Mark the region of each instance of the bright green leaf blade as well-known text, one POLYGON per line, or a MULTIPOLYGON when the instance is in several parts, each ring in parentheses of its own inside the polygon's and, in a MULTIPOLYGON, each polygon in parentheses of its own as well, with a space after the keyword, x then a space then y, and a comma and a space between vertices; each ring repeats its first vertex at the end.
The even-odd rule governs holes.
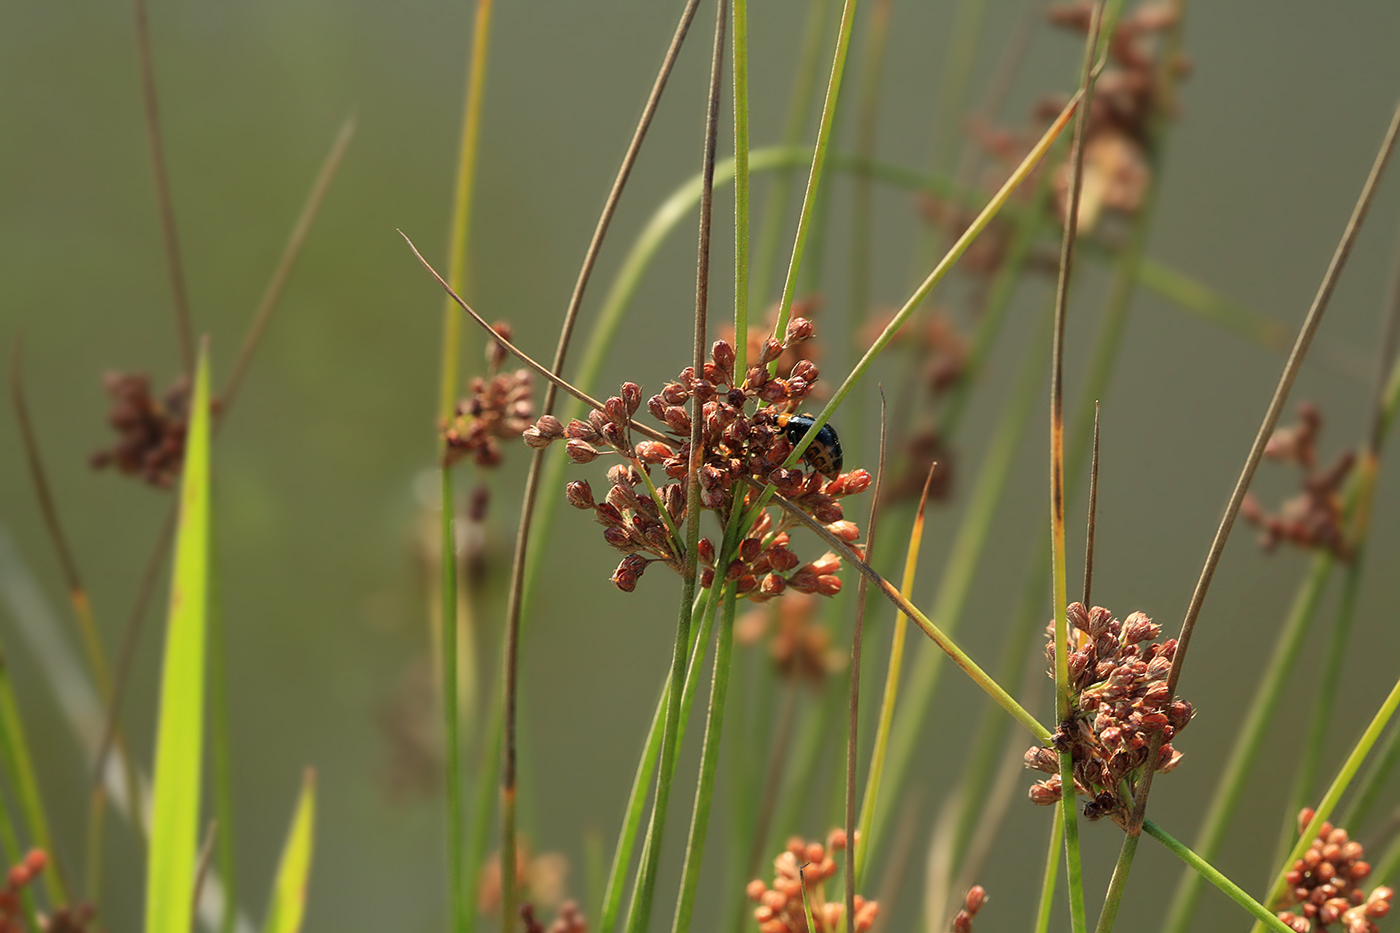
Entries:
POLYGON ((302 790, 285 843, 271 896, 264 933, 298 933, 303 919, 307 886, 313 851, 315 796, 315 771, 309 768, 305 775, 302 790))
POLYGON ((208 350, 202 350, 196 373, 180 495, 180 508, 159 702, 146 899, 146 933, 185 933, 190 929, 196 866, 203 736, 210 515, 210 444, 208 350))

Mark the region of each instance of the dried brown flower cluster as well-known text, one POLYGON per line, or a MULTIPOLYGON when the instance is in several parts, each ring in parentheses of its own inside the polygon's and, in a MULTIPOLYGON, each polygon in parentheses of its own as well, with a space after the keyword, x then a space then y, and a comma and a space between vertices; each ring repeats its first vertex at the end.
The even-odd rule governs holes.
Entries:
MULTIPOLYGON (((747 897, 759 905, 754 912, 761 933, 833 933, 844 928, 845 903, 842 895, 828 902, 825 893, 825 882, 838 872, 836 855, 845 849, 847 839, 844 830, 834 830, 829 834, 826 846, 794 837, 774 862, 774 877, 771 887, 758 879, 751 881, 746 888, 747 897), (807 909, 809 909, 816 929, 808 930, 807 909)), ((854 900, 855 915, 853 929, 857 933, 869 931, 878 914, 878 903, 857 895, 854 900)))
MULTIPOLYGON (((734 373, 736 357, 728 341, 716 341, 701 374, 688 367, 647 401, 647 409, 673 441, 635 440, 633 418, 642 406, 642 388, 630 382, 585 419, 564 424, 552 416, 543 416, 522 435, 527 444, 538 449, 564 439, 569 457, 580 465, 613 453, 622 459, 607 471, 609 490, 600 502, 587 480, 569 482, 565 495, 575 508, 593 511, 607 543, 626 554, 612 578, 616 586, 630 593, 649 564, 660 562, 680 572, 685 555, 680 533, 686 519, 691 417, 685 403, 699 405, 703 419, 702 462, 698 472, 701 508, 717 512, 725 524, 736 507, 747 507, 758 494, 753 485, 769 485, 848 543, 860 537, 856 524, 844 520, 840 498, 866 490, 872 479, 864 469, 827 477, 815 470, 783 466, 795 448, 783 418, 809 396, 819 372, 810 361, 798 360, 788 377, 770 376, 767 367, 789 346, 809 339, 813 326, 803 318, 792 319, 783 343, 769 337, 753 365, 743 374, 734 373), (651 467, 659 467, 672 482, 657 487, 651 480, 651 467)), ((762 602, 790 589, 830 596, 840 590, 839 559, 831 552, 806 563, 791 548, 789 531, 796 519, 770 510, 759 516, 723 567, 716 545, 707 538, 699 542, 700 583, 708 588, 717 576, 734 583, 739 594, 762 602)))
MULTIPOLYGON (((1325 821, 1305 854, 1293 864, 1286 876, 1288 891, 1281 901, 1271 905, 1280 919, 1298 933, 1326 930, 1333 926, 1348 933, 1378 933, 1375 921, 1388 914, 1393 894, 1389 887, 1377 887, 1368 896, 1361 889, 1361 883, 1370 875, 1371 867, 1364 859, 1364 848, 1360 843, 1349 839, 1347 831, 1325 821)), ((1299 833, 1303 832, 1314 816, 1312 808, 1303 808, 1298 817, 1299 833)))
MULTIPOLYGON (((569 867, 567 857, 557 852, 546 852, 532 856, 528 840, 521 838, 516 849, 516 889, 526 893, 533 903, 549 908, 563 904, 569 867)), ((478 910, 483 915, 490 915, 500 910, 502 899, 502 881, 500 852, 493 853, 482 867, 478 882, 478 910)))
POLYGON ((963 906, 955 916, 951 926, 953 933, 972 933, 972 920, 988 899, 987 891, 980 885, 974 885, 967 893, 963 906))
POLYGON ((521 906, 521 915, 525 933, 587 933, 587 921, 574 901, 566 901, 560 908, 555 920, 547 928, 534 918, 534 906, 528 903, 521 906))
MULTIPOLYGON (((7 873, 4 886, 0 890, 0 933, 28 933, 23 902, 26 888, 38 878, 48 866, 48 854, 41 849, 33 849, 7 873)), ((76 907, 60 907, 48 914, 39 916, 37 933, 89 933, 96 912, 89 904, 76 907)))
MULTIPOLYGON (((1131 214, 1139 210, 1151 176, 1149 157, 1153 123, 1163 110, 1159 73, 1159 53, 1153 38, 1176 23, 1178 14, 1168 3, 1147 2, 1117 20, 1108 47, 1109 64, 1095 83, 1084 140, 1084 171, 1078 220, 1081 230, 1089 231, 1104 210, 1131 214)), ((1050 22, 1088 34, 1093 4, 1088 0, 1078 0, 1071 4, 1050 8, 1050 22)), ((1061 218, 1067 213, 1071 167, 1067 162, 1054 170, 1057 205, 1061 218)), ((1047 120, 1060 112, 1068 99, 1045 101, 1039 114, 1047 120)), ((1184 60, 1171 63, 1177 75, 1186 72, 1184 60)))
MULTIPOLYGON (((1151 737, 1158 732, 1164 737, 1153 769, 1164 772, 1176 768, 1182 755, 1169 743, 1192 719, 1192 704, 1170 697, 1166 680, 1176 648, 1176 639, 1147 644, 1160 633, 1160 627, 1139 611, 1120 622, 1109 610, 1098 606, 1089 611, 1078 601, 1067 608, 1074 650, 1069 654, 1068 665, 1074 712, 1055 735, 1056 746, 1070 749, 1074 762, 1075 792, 1091 798, 1083 813, 1091 820, 1109 816, 1121 825, 1132 808, 1132 796, 1145 770, 1151 737), (1119 785, 1126 780, 1128 798, 1120 796, 1119 785)), ((1025 752, 1026 767, 1051 774, 1050 778, 1032 785, 1028 796, 1038 805, 1053 805, 1063 794, 1056 749, 1036 746, 1025 752)), ((1047 652, 1053 677, 1054 653, 1052 620, 1047 652)))
MULTIPOLYGON (((499 440, 517 437, 530 426, 533 413, 531 374, 525 369, 508 372, 500 372, 508 354, 504 347, 493 339, 488 344, 486 354, 488 367, 486 377, 474 377, 470 384, 471 396, 458 402, 453 419, 443 428, 444 462, 449 466, 470 456, 479 467, 495 467, 502 459, 499 440)), ((512 328, 503 321, 492 325, 507 341, 513 338, 512 328)))
POLYGON ((99 469, 113 466, 125 475, 138 476, 150 485, 164 489, 170 488, 180 476, 189 418, 190 386, 187 377, 179 377, 160 400, 152 395, 149 375, 142 373, 109 372, 104 378, 104 388, 113 401, 107 419, 120 436, 111 448, 97 452, 90 459, 92 466, 99 469))
POLYGON ((1348 560, 1351 553, 1344 526, 1341 489, 1356 460, 1352 451, 1343 452, 1328 469, 1318 469, 1316 443, 1322 424, 1321 414, 1314 404, 1304 402, 1299 406, 1298 420, 1294 425, 1276 430, 1266 446, 1264 455, 1276 462, 1296 464, 1302 473, 1302 492, 1283 503, 1277 514, 1266 512, 1251 493, 1245 497, 1241 510, 1242 518, 1261 528, 1260 543, 1267 552, 1283 540, 1303 548, 1327 550, 1340 560, 1348 560))
POLYGON ((817 617, 818 601, 814 595, 789 589, 779 600, 754 609, 741 617, 736 626, 735 637, 742 644, 755 644, 767 634, 771 621, 776 621, 770 644, 771 657, 779 674, 785 678, 800 678, 819 685, 828 674, 843 669, 846 656, 842 649, 832 647, 830 634, 817 617))

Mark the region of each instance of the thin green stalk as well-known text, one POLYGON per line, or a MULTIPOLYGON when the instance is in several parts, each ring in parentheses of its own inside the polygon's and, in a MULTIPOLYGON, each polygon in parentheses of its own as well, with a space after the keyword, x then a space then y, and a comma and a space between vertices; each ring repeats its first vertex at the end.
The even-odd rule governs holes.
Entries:
MULTIPOLYGON (((852 885, 863 882, 874 837, 871 830, 878 803, 894 712, 898 696, 907 631, 902 613, 897 613, 892 628, 892 642, 884 690, 859 821, 860 844, 856 851, 852 885)), ((913 527, 908 539, 905 564, 900 589, 906 599, 912 598, 925 522, 927 500, 936 464, 929 471, 913 527)), ((857 670, 853 667, 851 677, 857 676, 857 670)))
POLYGON ((1356 561, 1362 555, 1353 552, 1353 559, 1344 572, 1340 605, 1330 634, 1311 711, 1307 737, 1295 758, 1296 768, 1279 843, 1274 853, 1278 859, 1287 849, 1297 828, 1297 813, 1311 802, 1328 735, 1347 652, 1361 579, 1360 569, 1356 561))
MULTIPOLYGON (((863 50, 859 100, 857 106, 856 157, 866 162, 873 161, 875 154, 880 95, 893 4, 891 0, 876 0, 867 27, 863 50)), ((857 177, 853 190, 850 270, 848 345, 854 347, 858 345, 859 328, 870 318, 870 268, 873 215, 873 186, 869 177, 857 177)))
POLYGON ((30 743, 25 730, 10 676, 7 659, 0 655, 0 753, 18 799, 18 805, 34 843, 50 855, 50 868, 42 873, 50 901, 55 904, 70 904, 63 874, 59 869, 53 839, 34 766, 30 743))
MULTIPOLYGON (((448 882, 453 929, 463 933, 470 928, 472 917, 467 911, 467 888, 474 887, 465 876, 461 735, 459 717, 457 655, 458 625, 456 612, 458 591, 454 509, 454 489, 452 469, 441 466, 440 538, 441 586, 439 595, 442 624, 442 651, 439 659, 442 690, 441 711, 444 731, 446 830, 448 882)), ((514 871, 502 870, 503 890, 513 890, 514 871)), ((514 866, 514 853, 502 850, 502 865, 514 866)))
MULTIPOLYGON (((1076 113, 1071 156, 1072 168, 1056 290, 1054 343, 1051 354, 1050 407, 1050 474, 1052 602, 1054 610, 1054 660, 1057 720, 1062 723, 1069 722, 1076 709, 1068 667, 1069 640, 1065 509, 1063 387, 1065 331, 1083 177, 1085 136, 1094 83, 1092 70, 1103 9, 1102 0, 1092 7, 1082 69, 1083 106, 1076 113)), ((1078 933, 1087 930, 1084 900, 1073 755, 1068 747, 1059 752, 1061 787, 1060 808, 1063 812, 1068 894, 1072 929, 1078 933)))
MULTIPOLYGON (((833 128, 838 111, 838 101, 852 31, 857 0, 844 0, 842 14, 838 28, 836 48, 825 96, 805 192, 787 273, 779 302, 777 319, 773 335, 780 339, 785 332, 802 262, 804 251, 809 235, 826 162, 833 128)), ((770 372, 776 372, 776 359, 770 366, 770 372)))
POLYGON ((731 587, 724 590, 723 609, 715 656, 713 681, 690 833, 683 870, 679 897, 672 933, 683 933, 689 929, 698 885, 706 838, 708 822, 718 771, 718 752, 722 735, 727 691, 733 651, 733 634, 736 606, 736 591, 731 587))
POLYGON ((734 346, 736 374, 747 372, 746 354, 749 320, 750 262, 750 219, 751 201, 747 0, 733 0, 733 48, 734 186, 735 246, 734 252, 735 270, 734 346))
MULTIPOLYGON (((684 562, 668 705, 652 813, 627 924, 628 933, 640 933, 648 927, 657 878, 670 793, 680 745, 677 738, 684 673, 698 577, 698 551, 701 506, 699 473, 703 460, 703 419, 698 400, 692 400, 690 450, 687 472, 687 502, 684 562)), ((702 372, 708 347, 707 333, 710 245, 719 104, 728 11, 728 0, 720 0, 717 12, 710 78, 702 170, 692 361, 695 372, 702 372)))
POLYGON ((924 633, 937 644, 970 679, 1027 730, 1040 742, 1049 743, 1052 734, 1013 698, 1005 689, 984 671, 936 625, 866 562, 843 540, 785 498, 775 495, 774 500, 783 510, 818 536, 837 554, 872 581, 882 594, 915 622, 924 633))
MULTIPOLYGON (((1076 93, 1045 132, 982 210, 897 313, 833 394, 829 402, 814 419, 814 423, 797 443, 785 464, 790 466, 798 460, 811 442, 923 300, 937 285, 968 248, 1000 211, 1014 192, 1042 160, 1077 108, 1082 94, 1076 93)), ((768 486, 748 513, 755 518, 771 499, 773 488, 768 486)))
POLYGON ((1125 890, 1140 838, 1140 834, 1127 834, 1124 839, 1105 898, 1103 907, 1095 928, 1095 933, 1109 933, 1113 929, 1125 890))
POLYGON ((220 925, 221 933, 233 933, 237 911, 237 893, 233 828, 235 824, 232 789, 232 755, 230 745, 227 670, 226 633, 221 605, 220 580, 217 561, 211 558, 216 545, 211 541, 209 620, 209 692, 210 714, 209 724, 212 752, 214 804, 218 831, 215 835, 219 872, 224 887, 223 910, 220 925))
MULTIPOLYGON (((19 865, 23 857, 15 826, 12 821, 9 803, 0 798, 0 842, 3 846, 7 863, 12 866, 19 865)), ((34 902, 33 893, 29 885, 22 890, 20 897, 20 906, 30 930, 41 930, 34 902)))
MULTIPOLYGON (((666 712, 666 699, 671 693, 671 672, 666 671, 666 678, 661 685, 661 691, 641 753, 623 812, 623 825, 617 835, 617 842, 598 914, 602 919, 598 930, 612 930, 617 922, 617 912, 622 904, 622 893, 633 851, 636 847, 638 830, 647 798, 647 790, 657 767, 657 759, 661 752, 661 732, 666 712)), ((709 642, 717 604, 714 599, 715 590, 706 590, 703 595, 704 607, 700 609, 700 623, 690 641, 690 663, 686 673, 686 685, 680 700, 680 719, 682 726, 690 720, 690 710, 700 679, 700 666, 704 659, 704 653, 698 647, 709 642)), ((679 736, 685 741, 685 730, 679 736)))
MULTIPOLYGON (((497 787, 495 777, 499 772, 503 734, 503 719, 500 708, 503 697, 500 691, 494 691, 492 701, 484 722, 487 727, 481 738, 469 824, 470 828, 463 856, 462 878, 469 881, 480 877, 482 866, 486 863, 494 826, 494 807, 497 787)), ((472 919, 478 916, 479 885, 464 882, 462 892, 462 909, 465 916, 472 919)))
MULTIPOLYGON (((478 0, 473 30, 472 50, 469 60, 449 233, 447 280, 458 294, 466 294, 469 278, 472 209, 474 205, 476 167, 479 150, 481 118, 494 0, 478 0)), ((444 421, 451 418, 458 397, 462 331, 462 312, 450 298, 445 299, 444 312, 438 414, 444 421)))
POLYGON ((1256 918, 1256 927, 1265 926, 1277 933, 1293 933, 1293 931, 1264 906, 1249 896, 1245 891, 1216 869, 1205 859, 1176 840, 1150 820, 1144 820, 1142 828, 1146 833, 1159 841, 1197 874, 1209 881, 1256 918))
MULTIPOLYGON (((1335 561, 1331 554, 1320 553, 1314 557, 1310 571, 1300 585, 1285 623, 1273 640, 1273 651, 1241 725, 1232 742, 1230 752, 1193 847, 1202 859, 1210 860, 1218 853, 1229 823, 1245 791, 1249 774, 1260 752, 1272 714, 1279 709, 1294 666, 1316 614, 1325 583, 1335 561)), ((1164 926, 1167 933, 1186 933, 1200 891, 1202 876, 1196 872, 1186 872, 1178 884, 1164 926)))
POLYGON ((1063 812, 1057 808, 1053 810, 1052 827, 1043 875, 1034 928, 1034 933, 1045 933, 1048 929, 1054 901, 1058 871, 1060 851, 1063 838, 1063 812))
MULTIPOLYGON (((807 15, 799 60, 787 109, 787 117, 782 138, 784 147, 795 147, 799 145, 806 130, 809 105, 817 85, 817 78, 822 61, 822 40, 825 33, 828 0, 809 0, 807 15)), ((788 207, 790 170, 796 165, 784 166, 771 183, 761 226, 756 265, 756 283, 762 290, 759 300, 767 304, 776 272, 788 207)))
POLYGON ((1287 883, 1286 874, 1296 860, 1304 854, 1318 834, 1322 823, 1329 819, 1339 800, 1360 768, 1367 755, 1391 720, 1400 704, 1400 680, 1397 680, 1386 698, 1339 769, 1331 785, 1319 802, 1312 820, 1300 835, 1298 841, 1282 863, 1282 867, 1270 889, 1266 902, 1273 903, 1285 892, 1287 883))

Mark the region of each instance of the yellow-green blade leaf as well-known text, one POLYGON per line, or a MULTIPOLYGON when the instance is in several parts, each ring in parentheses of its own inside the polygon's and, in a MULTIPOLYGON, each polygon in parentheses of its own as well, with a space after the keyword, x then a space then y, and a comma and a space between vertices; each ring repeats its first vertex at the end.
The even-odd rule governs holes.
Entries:
POLYGON ((308 768, 305 774, 302 789, 283 850, 273 888, 263 933, 296 933, 300 930, 304 912, 306 892, 313 851, 315 796, 315 770, 308 768))
POLYGON ((202 758, 210 521, 210 398, 207 350, 202 348, 196 372, 180 493, 180 509, 159 700, 146 899, 146 933, 187 933, 191 925, 196 865, 202 758))

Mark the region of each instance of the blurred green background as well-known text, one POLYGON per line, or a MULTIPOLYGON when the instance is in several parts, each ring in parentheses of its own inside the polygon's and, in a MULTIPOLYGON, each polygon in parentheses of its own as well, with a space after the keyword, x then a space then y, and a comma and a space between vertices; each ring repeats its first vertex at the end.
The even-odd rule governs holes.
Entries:
MULTIPOLYGON (((468 3, 152 2, 150 17, 170 173, 196 329, 211 336, 217 382, 226 372, 336 128, 353 112, 359 129, 217 447, 219 554, 229 647, 240 904, 258 919, 303 766, 319 770, 321 801, 307 928, 433 930, 445 923, 442 810, 438 792, 391 789, 406 701, 427 647, 424 577, 415 553, 416 483, 433 462, 440 294, 394 232, 401 227, 434 262, 443 258, 472 13, 468 3)), ((170 497, 85 465, 109 439, 100 377, 109 368, 149 371, 163 389, 179 365, 143 123, 131 10, 126 4, 8 3, 0 23, 0 339, 24 336, 28 395, 63 517, 112 654, 170 497)), ((1400 5, 1200 4, 1189 9, 1185 44, 1193 63, 1171 139, 1149 255, 1292 327, 1306 310, 1400 91, 1400 5)), ((491 43, 469 299, 490 318, 511 320, 522 346, 547 357, 593 224, 681 7, 678 2, 502 3, 491 43)), ((1173 632, 1283 359, 1140 292, 1104 415, 1096 600, 1122 614, 1142 608, 1173 632)), ((584 515, 562 513, 523 643, 522 821, 534 847, 570 856, 570 893, 584 897, 583 834, 612 843, 637 752, 669 655, 676 586, 657 569, 629 596, 607 582, 616 560, 584 515)), ((1186 761, 1153 795, 1155 818, 1187 841, 1307 557, 1292 550, 1261 556, 1245 528, 1225 554, 1180 690, 1200 711, 1182 746, 1186 761)), ((1387 180, 1295 394, 1324 408, 1324 457, 1359 441, 1369 411, 1371 358, 1400 216, 1400 182, 1387 180)), ((662 198, 698 170, 712 13, 704 8, 617 219, 584 315, 594 312, 626 246, 662 198)), ((926 168, 952 13, 951 4, 895 3, 877 142, 882 160, 926 168)), ((1332 748, 1345 749, 1400 670, 1397 469, 1388 463, 1380 486, 1369 574, 1332 748)), ((646 277, 602 385, 632 378, 650 393, 687 362, 694 275, 690 221, 646 277)), ((1046 429, 1036 420, 963 633, 975 658, 994 658, 1030 552, 1044 546, 1046 429)), ((69 862, 82 852, 88 764, 9 616, 0 632, 39 749, 46 790, 69 862)), ((1300 691, 1296 723, 1281 724, 1219 865, 1256 889, 1276 836, 1308 693, 1300 691)), ((779 141, 806 6, 756 3, 751 12, 754 145, 779 141)), ((0 519, 65 623, 69 614, 7 404, 0 415, 0 519)), ((979 929, 1025 928, 1048 814, 1016 802, 979 929)), ((877 189, 873 293, 878 304, 897 307, 910 289, 921 222, 908 192, 877 189)), ((964 492, 1047 289, 1026 287, 958 445, 964 492)), ((923 813, 934 810, 983 702, 968 685, 946 677, 921 766, 923 813)), ((482 658, 494 665, 500 598, 526 457, 515 449, 493 478, 482 658)), ((1004 114, 1016 126, 1039 95, 1072 88, 1082 40, 1039 24, 1004 114)), ((136 926, 143 882, 128 829, 112 824, 102 916, 109 930, 136 926)), ((149 760, 163 593, 139 651, 125 718, 140 759, 149 760)), ((835 176, 821 323, 844 323, 851 180, 835 176)), ((1104 289, 1103 269, 1086 260, 1069 333, 1069 391, 1074 398, 1104 289)), ((1143 847, 1124 919, 1154 917, 1175 883, 1176 868, 1158 847, 1143 847)), ((972 82, 977 97, 1022 14, 1022 3, 991 2, 972 82)), ((962 503, 932 513, 919 603, 927 604, 962 503)), ((1120 834, 1105 822, 1087 829, 1089 892, 1102 891, 1120 834)), ((728 317, 729 246, 717 247, 715 317, 728 317)), ((918 838, 898 917, 917 909, 923 838, 918 838)), ((1256 487, 1272 503, 1293 487, 1292 473, 1269 467, 1256 487)), ((871 664, 881 664, 891 614, 881 605, 872 614, 871 664)), ((1232 906, 1207 892, 1202 929, 1239 921, 1232 906)), ((833 385, 854 359, 833 340, 821 365, 833 385)), ((700 904, 699 929, 718 923, 717 900, 700 904)), ((720 198, 717 238, 728 236, 731 200, 720 198)), ((872 463, 871 450, 847 448, 847 467, 872 463)), ((1081 520, 1071 518, 1071 556, 1082 548, 1081 520)))

